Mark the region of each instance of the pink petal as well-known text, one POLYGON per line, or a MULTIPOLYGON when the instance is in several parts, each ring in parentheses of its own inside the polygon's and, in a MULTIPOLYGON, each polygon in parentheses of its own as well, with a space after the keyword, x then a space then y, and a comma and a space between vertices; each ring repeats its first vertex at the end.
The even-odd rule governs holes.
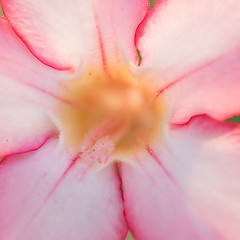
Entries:
POLYGON ((60 80, 67 77, 66 73, 54 70, 44 65, 34 58, 25 46, 19 40, 5 19, 0 18, 0 69, 0 129, 0 158, 4 157, 10 154, 28 151, 38 148, 45 142, 47 138, 54 134, 54 128, 49 116, 49 112, 53 111, 55 103, 60 100, 57 94, 61 92, 60 80))
POLYGON ((123 214, 122 198, 121 193, 120 180, 115 165, 111 165, 101 170, 91 169, 83 161, 80 156, 76 157, 60 149, 56 139, 50 139, 42 148, 35 152, 17 155, 7 158, 1 162, 0 173, 0 194, 1 198, 0 211, 0 239, 9 240, 15 239, 34 240, 50 239, 65 240, 109 239, 123 239, 127 231, 126 225, 123 214))
POLYGON ((183 79, 163 91, 162 95, 167 103, 169 104, 169 108, 173 108, 173 114, 171 121, 175 123, 183 123, 188 121, 191 116, 204 113, 217 119, 222 120, 226 119, 234 115, 240 114, 240 103, 239 99, 240 93, 240 48, 222 56, 203 67, 196 70, 185 75, 183 79))
POLYGON ((159 80, 163 85, 207 63, 230 51, 239 47, 240 37, 240 5, 238 0, 220 1, 210 0, 204 0, 200 1, 196 0, 189 1, 185 0, 172 1, 172 0, 158 1, 138 29, 136 38, 137 44, 142 56, 142 66, 149 67, 159 71, 159 80))
POLYGON ((45 111, 36 106, 35 104, 27 103, 18 99, 9 98, 5 98, 0 95, 0 133, 0 158, 5 157, 11 154, 21 153, 37 149, 52 135, 56 134, 54 127, 45 111))
POLYGON ((136 157, 133 165, 122 164, 121 171, 123 182, 126 217, 131 230, 137 239, 188 240, 238 240, 240 235, 240 230, 239 226, 240 218, 240 209, 239 205, 240 197, 240 163, 239 159, 240 135, 240 129, 238 125, 217 122, 206 117, 195 117, 187 125, 172 127, 169 131, 165 143, 159 144, 151 148, 146 148, 147 151, 136 157))
POLYGON ((55 100, 61 100, 59 95, 63 88, 62 84, 65 79, 71 77, 68 72, 60 71, 55 70, 46 66, 37 60, 29 51, 26 47, 19 39, 12 29, 7 20, 0 18, 0 53, 1 51, 0 60, 0 85, 1 83, 0 95, 9 95, 23 98, 27 101, 33 102, 37 102, 47 107, 51 107, 51 106, 55 100))
POLYGON ((52 1, 44 0, 40 1, 34 0, 2 0, 3 9, 6 16, 17 33, 27 45, 32 52, 43 62, 53 67, 62 69, 75 67, 79 65, 80 61, 85 60, 86 54, 91 55, 90 58, 94 60, 102 59, 104 62, 106 57, 115 56, 119 47, 125 54, 136 57, 136 51, 134 45, 134 37, 135 31, 138 25, 143 18, 148 8, 148 0, 121 0, 113 1, 109 0, 99 1, 95 0, 85 1, 62 1, 56 0, 52 1))

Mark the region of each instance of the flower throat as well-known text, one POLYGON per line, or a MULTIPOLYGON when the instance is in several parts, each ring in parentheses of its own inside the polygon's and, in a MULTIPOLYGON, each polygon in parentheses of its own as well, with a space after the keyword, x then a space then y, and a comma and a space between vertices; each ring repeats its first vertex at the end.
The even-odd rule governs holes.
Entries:
POLYGON ((113 144, 113 152, 125 154, 130 152, 139 150, 156 139, 159 134, 163 112, 163 107, 159 97, 155 99, 154 97, 155 91, 147 85, 143 79, 134 77, 126 66, 117 67, 117 68, 112 67, 110 71, 98 70, 97 68, 86 71, 79 77, 67 83, 66 89, 63 97, 69 102, 69 104, 63 103, 60 107, 60 112, 59 117, 62 127, 65 141, 70 144, 75 148, 79 148, 83 144, 89 148, 93 148, 95 144, 105 138, 113 144))

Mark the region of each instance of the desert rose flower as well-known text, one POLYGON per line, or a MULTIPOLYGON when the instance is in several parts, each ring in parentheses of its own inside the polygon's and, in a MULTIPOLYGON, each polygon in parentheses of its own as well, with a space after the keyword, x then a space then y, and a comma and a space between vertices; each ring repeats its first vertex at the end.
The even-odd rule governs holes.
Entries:
POLYGON ((240 240, 240 129, 237 124, 223 122, 229 117, 240 112, 240 5, 238 0, 191 0, 159 0, 149 12, 147 0, 69 0, 1 0, 6 19, 0 18, 0 153, 0 165, 0 240, 111 240, 124 239, 129 229, 138 240, 240 240), (139 67, 136 49, 140 51, 142 59, 139 67))

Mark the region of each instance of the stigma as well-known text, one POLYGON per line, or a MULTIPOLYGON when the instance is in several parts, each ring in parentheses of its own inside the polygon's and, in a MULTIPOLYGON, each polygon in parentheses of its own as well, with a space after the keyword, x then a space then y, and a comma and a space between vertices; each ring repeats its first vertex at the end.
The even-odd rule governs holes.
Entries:
POLYGON ((84 72, 67 83, 62 97, 68 101, 60 103, 58 118, 62 127, 61 128, 65 143, 77 149, 84 145, 87 149, 93 149, 97 143, 106 141, 113 146, 112 154, 126 154, 140 150, 149 144, 157 140, 160 134, 164 112, 164 107, 160 97, 155 98, 155 90, 148 86, 147 82, 143 77, 135 76, 125 64, 116 64, 107 71, 97 67, 85 68, 84 72))

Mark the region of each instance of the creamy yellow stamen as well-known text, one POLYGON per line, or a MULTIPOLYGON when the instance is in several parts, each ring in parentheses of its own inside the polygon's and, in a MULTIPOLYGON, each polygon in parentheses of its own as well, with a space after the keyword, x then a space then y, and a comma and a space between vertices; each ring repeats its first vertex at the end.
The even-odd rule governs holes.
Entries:
POLYGON ((108 138, 114 146, 114 152, 127 153, 139 150, 144 147, 144 144, 151 144, 159 134, 161 123, 163 116, 163 105, 160 98, 154 99, 155 91, 147 85, 144 79, 134 77, 126 67, 118 64, 117 67, 111 67, 110 73, 93 67, 77 78, 69 82, 63 97, 71 103, 69 104, 63 103, 60 107, 59 119, 63 127, 63 133, 67 143, 71 144, 74 148, 79 148, 84 142, 88 148, 92 148, 96 142, 103 138, 108 138))

